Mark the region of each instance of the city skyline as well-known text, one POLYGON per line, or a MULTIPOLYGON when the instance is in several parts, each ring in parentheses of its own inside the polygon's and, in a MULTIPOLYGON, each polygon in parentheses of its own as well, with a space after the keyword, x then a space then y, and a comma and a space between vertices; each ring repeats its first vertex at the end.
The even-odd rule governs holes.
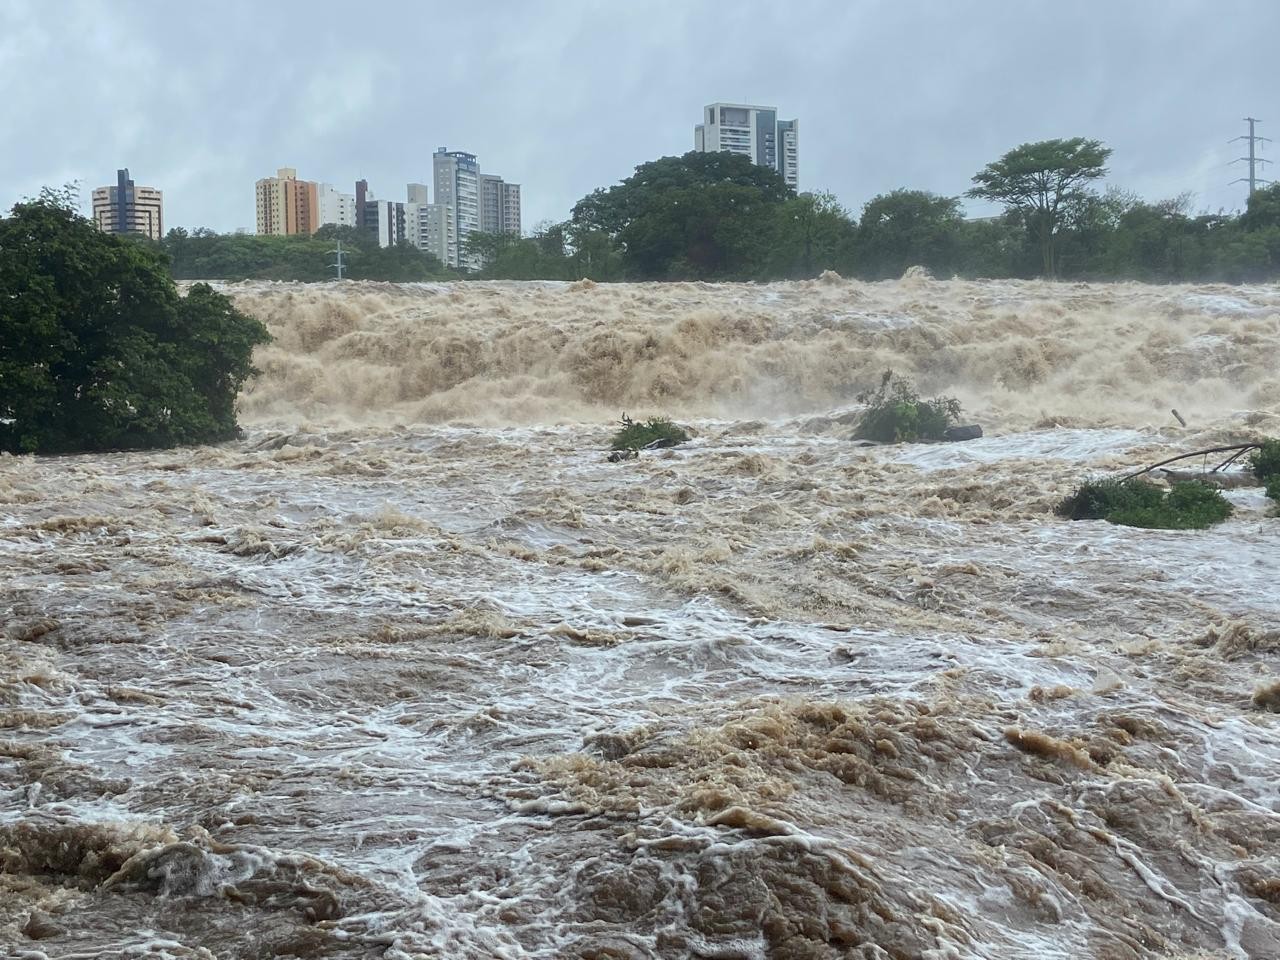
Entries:
MULTIPOLYGON (((27 94, 0 105, 0 124, 23 149, 0 152, 0 204, 76 179, 86 187, 107 182, 114 167, 125 162, 165 189, 167 223, 228 231, 255 224, 243 187, 285 163, 304 163, 317 181, 347 185, 354 175, 375 184, 431 183, 430 158, 437 141, 462 144, 532 191, 524 200, 523 223, 565 219, 576 201, 629 175, 638 163, 690 150, 690 127, 708 102, 770 103, 805 122, 801 187, 830 190, 854 213, 871 197, 903 186, 959 196, 982 166, 1021 142, 1078 135, 1098 138, 1114 149, 1107 182, 1155 201, 1190 191, 1195 209, 1241 209, 1245 196, 1236 159, 1245 115, 1260 118, 1259 133, 1280 138, 1280 81, 1268 67, 1270 39, 1280 32, 1280 6, 1231 0, 1215 6, 1189 2, 1081 3, 1068 14, 1047 5, 801 2, 784 10, 768 4, 651 3, 633 9, 554 1, 537 11, 515 5, 484 30, 461 13, 392 2, 378 7, 367 26, 448 33, 455 40, 430 64, 350 45, 340 25, 350 14, 342 4, 317 2, 308 18, 234 1, 205 10, 198 44, 182 11, 128 0, 107 11, 92 3, 45 4, 15 0, 0 9, 0 77, 27 94), (282 56, 270 41, 286 24, 307 57, 282 56), (147 31, 126 30, 131 17, 146 19, 147 31), (563 70, 540 69, 549 60, 566 64, 563 70)), ((981 204, 966 202, 970 216, 986 212, 981 204)))

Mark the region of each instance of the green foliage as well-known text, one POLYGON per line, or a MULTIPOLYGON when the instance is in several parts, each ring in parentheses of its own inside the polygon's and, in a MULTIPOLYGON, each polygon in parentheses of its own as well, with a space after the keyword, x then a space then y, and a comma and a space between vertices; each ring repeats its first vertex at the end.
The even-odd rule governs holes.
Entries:
POLYGON ((1239 220, 1243 228, 1249 231, 1256 231, 1280 228, 1280 182, 1255 191, 1247 200, 1246 211, 1239 220))
POLYGON ((1280 440, 1265 440, 1260 449, 1251 456, 1249 463, 1251 470, 1264 487, 1266 496, 1280 504, 1280 440))
POLYGON ((1088 195, 1084 188, 1086 184, 1105 175, 1105 164, 1112 151, 1096 140, 1076 137, 1022 144, 974 175, 974 187, 968 191, 968 196, 998 202, 1019 213, 1040 245, 1044 274, 1049 277, 1056 277, 1055 238, 1071 206, 1085 201, 1088 195))
POLYGON ((1234 509, 1217 488, 1200 481, 1181 481, 1173 484, 1160 503, 1152 506, 1137 506, 1112 512, 1106 519, 1111 523, 1129 526, 1164 529, 1204 529, 1229 517, 1234 509))
POLYGON ((852 265, 857 227, 833 194, 826 192, 805 193, 785 200, 774 209, 767 250, 754 268, 756 276, 762 279, 800 279, 814 277, 826 270, 849 271, 852 265))
POLYGON ((10 216, 0 220, 0 342, 0 449, 12 452, 50 452, 159 446, 226 439, 237 434, 233 403, 241 385, 252 373, 252 346, 270 339, 263 325, 235 310, 228 299, 199 284, 183 299, 169 276, 167 259, 151 243, 104 234, 53 195, 15 206, 10 216))
POLYGON ((586 278, 597 280, 616 280, 622 277, 621 256, 604 234, 586 229, 579 229, 570 223, 546 223, 537 225, 532 236, 522 237, 512 234, 472 233, 465 242, 466 254, 477 258, 484 266, 474 275, 482 279, 538 279, 571 280, 586 278))
POLYGON ((886 442, 913 442, 943 439, 947 429, 958 421, 962 407, 957 399, 946 397, 939 397, 929 400, 921 399, 910 382, 897 376, 890 370, 885 372, 877 389, 859 394, 856 401, 867 406, 859 420, 854 434, 855 438, 886 442))
POLYGON ((1249 460, 1249 465, 1256 478, 1264 484, 1276 478, 1280 478, 1280 440, 1271 439, 1263 442, 1260 448, 1252 454, 1249 460))
POLYGON ((617 244, 627 277, 641 279, 756 279, 771 251, 770 239, 777 226, 781 206, 794 195, 778 172, 756 164, 741 155, 724 152, 703 153, 694 151, 679 157, 665 157, 639 166, 633 175, 607 190, 600 188, 574 206, 572 221, 577 229, 601 232, 617 244))
POLYGON ((1198 480, 1177 482, 1167 491, 1152 483, 1138 478, 1124 480, 1106 479, 1087 481, 1054 508, 1058 515, 1073 520, 1104 519, 1113 524, 1156 529, 1204 529, 1231 516, 1232 507, 1219 490, 1198 480))
POLYGON ((1105 519, 1114 512, 1157 507, 1164 498, 1164 491, 1154 484, 1140 479, 1119 480, 1110 478, 1103 478, 1084 482, 1070 495, 1057 504, 1054 512, 1059 516, 1073 520, 1105 519))
POLYGON ((620 428, 611 439, 611 450, 636 450, 654 447, 671 447, 690 440, 688 433, 669 419, 664 417, 653 417, 646 421, 635 421, 623 414, 620 428))
POLYGON ((958 201, 925 191, 900 189, 874 198, 865 205, 859 225, 857 248, 859 274, 870 279, 898 278, 912 265, 925 266, 934 276, 945 277, 953 275, 958 269, 962 218, 958 201))
POLYGON ((171 261, 173 276, 178 279, 322 281, 335 277, 331 267, 336 240, 342 239, 347 278, 399 282, 428 281, 453 276, 434 256, 407 243, 383 248, 366 233, 354 228, 329 224, 322 227, 313 235, 280 236, 245 234, 221 234, 202 228, 189 233, 181 228, 170 229, 160 245, 171 261))

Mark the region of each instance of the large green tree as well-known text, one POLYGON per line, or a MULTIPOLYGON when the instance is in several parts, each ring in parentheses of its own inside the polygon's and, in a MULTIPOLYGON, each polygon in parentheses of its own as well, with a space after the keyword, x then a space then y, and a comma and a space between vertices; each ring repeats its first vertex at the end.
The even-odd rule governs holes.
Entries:
POLYGON ((790 278, 811 278, 825 270, 847 271, 852 261, 857 227, 833 194, 828 192, 805 192, 783 202, 776 210, 774 231, 770 240, 769 256, 761 279, 790 278))
POLYGON ((859 224, 858 243, 858 273, 873 280, 898 277, 910 266, 919 265, 926 267, 937 276, 950 276, 956 272, 960 232, 963 221, 958 200, 926 191, 900 189, 875 197, 865 205, 859 224))
POLYGON ((972 178, 975 186, 968 191, 968 196, 998 202, 1022 215, 1029 231, 1039 244, 1045 277, 1056 278, 1055 240, 1069 207, 1084 200, 1088 193, 1086 185, 1106 175, 1105 163, 1112 152, 1099 141, 1076 137, 1022 144, 987 166, 972 178))
POLYGON ((103 234, 50 193, 35 201, 18 204, 0 223, 0 449, 12 452, 50 452, 160 446, 227 439, 237 434, 234 405, 240 386, 252 373, 252 346, 270 339, 264 326, 234 309, 229 300, 205 285, 195 285, 185 297, 180 296, 170 276, 166 257, 154 246, 141 240, 103 234))
POLYGON ((703 153, 694 151, 678 157, 666 157, 640 165, 632 176, 606 190, 600 188, 574 206, 572 222, 576 229, 602 232, 619 245, 627 275, 643 279, 751 279, 757 277, 769 252, 769 238, 779 206, 795 195, 777 171, 755 164, 745 156, 725 152, 703 153))

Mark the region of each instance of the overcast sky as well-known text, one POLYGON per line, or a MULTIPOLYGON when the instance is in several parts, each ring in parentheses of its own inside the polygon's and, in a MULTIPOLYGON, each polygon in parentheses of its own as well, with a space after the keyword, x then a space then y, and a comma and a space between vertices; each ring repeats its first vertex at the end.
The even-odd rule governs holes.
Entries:
POLYGON ((1109 182, 1155 199, 1190 191, 1198 209, 1238 208, 1245 198, 1238 143, 1247 114, 1264 120, 1258 131, 1280 139, 1280 3, 1275 0, 980 0, 707 0, 492 0, 488 2, 223 0, 0 0, 0 209, 46 185, 82 180, 83 197, 128 165, 136 182, 164 190, 167 226, 254 227, 254 181, 284 166, 349 191, 364 176, 380 199, 405 199, 405 183, 431 181, 431 153, 440 145, 477 153, 482 170, 522 184, 525 230, 544 219, 564 219, 577 198, 622 178, 642 161, 687 151, 704 104, 720 100, 776 105, 782 118, 800 119, 800 189, 828 189, 855 213, 875 194, 903 186, 959 195, 980 167, 1022 141, 1079 135, 1099 138, 1114 149, 1109 182))

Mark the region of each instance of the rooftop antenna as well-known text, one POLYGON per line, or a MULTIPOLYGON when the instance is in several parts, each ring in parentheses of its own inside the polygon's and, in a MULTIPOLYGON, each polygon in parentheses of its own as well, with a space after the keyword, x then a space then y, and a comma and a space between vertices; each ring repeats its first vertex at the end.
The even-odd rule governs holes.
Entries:
POLYGON ((1243 140, 1247 140, 1249 145, 1249 155, 1238 159, 1231 162, 1247 162, 1249 166, 1249 174, 1247 178, 1239 178, 1231 183, 1248 183, 1250 197, 1256 192, 1258 184, 1267 184, 1273 182, 1257 176, 1257 167, 1271 161, 1257 156, 1257 145, 1266 142, 1270 142, 1269 138, 1262 137, 1255 134, 1255 125, 1261 121, 1251 117, 1245 117, 1245 121, 1249 124, 1249 135, 1233 138, 1232 142, 1243 140))
POLYGON ((336 249, 328 252, 336 256, 336 261, 329 267, 336 270, 336 279, 343 280, 343 272, 345 268, 344 253, 340 237, 336 242, 336 249))

